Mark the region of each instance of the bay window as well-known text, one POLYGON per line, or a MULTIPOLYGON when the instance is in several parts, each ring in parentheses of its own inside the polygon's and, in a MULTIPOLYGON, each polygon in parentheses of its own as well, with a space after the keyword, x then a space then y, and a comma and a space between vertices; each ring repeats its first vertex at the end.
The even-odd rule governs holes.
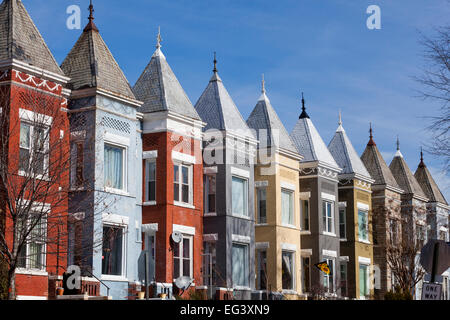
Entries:
POLYGON ((294 252, 286 251, 282 251, 282 289, 285 290, 294 290, 295 269, 294 264, 294 252))
POLYGON ((145 201, 149 202, 154 201, 156 201, 156 161, 154 160, 146 160, 146 169, 145 180, 145 201))
POLYGON ((323 230, 328 233, 334 233, 334 202, 324 200, 322 203, 323 219, 323 230))
POLYGON ((258 217, 257 221, 260 225, 261 224, 267 223, 266 204, 266 188, 257 188, 256 196, 257 198, 257 217, 258 217))
POLYGON ((242 216, 248 216, 248 181, 245 179, 233 176, 232 179, 232 211, 233 215, 242 216))
POLYGON ((102 275, 123 276, 124 254, 124 228, 120 227, 104 225, 103 230, 102 262, 102 275))
POLYGON ((288 190, 282 189, 281 194, 281 198, 282 220, 282 224, 287 225, 294 225, 294 218, 293 197, 293 192, 288 190))
POLYGON ((369 231, 368 216, 368 212, 366 211, 358 210, 358 236, 360 241, 369 241, 369 231))
POLYGON ((104 181, 105 187, 118 190, 124 190, 125 188, 124 179, 125 181, 125 148, 120 147, 109 144, 104 144, 104 181))
POLYGON ((179 243, 174 245, 173 258, 174 256, 173 278, 176 279, 182 276, 186 276, 192 278, 193 278, 193 237, 191 236, 183 235, 182 241, 179 243))
POLYGON ((174 201, 183 203, 188 204, 192 204, 192 165, 188 165, 179 163, 174 163, 174 201))
POLYGON ((234 286, 243 287, 249 287, 249 258, 248 245, 238 244, 234 243, 232 246, 232 279, 234 286))

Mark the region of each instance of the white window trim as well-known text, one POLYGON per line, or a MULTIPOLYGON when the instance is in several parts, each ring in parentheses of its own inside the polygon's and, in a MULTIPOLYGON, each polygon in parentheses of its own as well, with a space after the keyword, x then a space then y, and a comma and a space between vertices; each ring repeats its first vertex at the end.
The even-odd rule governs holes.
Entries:
POLYGON ((251 237, 247 236, 240 235, 234 234, 232 234, 232 242, 234 242, 238 244, 244 244, 249 245, 251 242, 251 237))
MULTIPOLYGON (((284 191, 284 193, 289 193, 290 197, 290 205, 292 209, 292 212, 289 213, 289 217, 292 218, 292 223, 284 223, 282 222, 282 225, 286 227, 296 228, 295 223, 296 223, 295 218, 295 201, 294 203, 295 190, 282 188, 281 191, 281 195, 284 191)), ((283 220, 283 212, 281 212, 282 216, 282 220, 283 220)))
POLYGON ((311 197, 311 192, 300 192, 299 195, 300 200, 309 200, 311 197))
MULTIPOLYGON (((332 209, 331 216, 332 224, 331 222, 332 230, 333 231, 326 231, 326 229, 328 225, 328 220, 329 218, 327 213, 326 216, 326 224, 327 225, 323 226, 323 234, 325 235, 332 236, 336 236, 336 230, 335 221, 336 223, 335 216, 335 202, 327 199, 322 199, 322 206, 324 206, 324 202, 327 203, 331 203, 332 206, 331 211, 332 209)), ((324 208, 322 208, 322 221, 323 219, 323 210, 324 208)), ((326 207, 325 208, 325 210, 327 210, 326 207)))
POLYGON ((208 177, 214 177, 216 185, 215 196, 215 202, 214 206, 217 212, 217 186, 217 177, 215 173, 206 174, 205 172, 204 177, 205 177, 204 188, 204 216, 215 216, 218 214, 215 212, 210 212, 208 211, 209 203, 209 182, 208 177))
POLYGON ((234 167, 231 167, 231 175, 236 176, 240 178, 244 178, 249 179, 250 177, 250 172, 246 170, 234 167))
POLYGON ((26 121, 31 122, 35 124, 38 123, 49 127, 52 125, 53 121, 53 117, 39 113, 24 109, 20 108, 19 109, 19 118, 26 121))
MULTIPOLYGON (((179 251, 179 255, 181 255, 177 258, 180 260, 179 267, 180 268, 179 272, 180 276, 182 276, 184 272, 183 268, 184 266, 183 260, 184 262, 183 254, 184 248, 181 247, 184 246, 184 239, 189 239, 189 248, 190 260, 189 258, 190 266, 189 275, 192 280, 193 278, 193 262, 194 258, 193 249, 194 244, 195 227, 194 230, 194 234, 187 234, 183 233, 183 239, 178 245, 180 246, 179 251)), ((185 228, 189 228, 191 227, 187 227, 178 225, 173 225, 174 227, 176 226, 185 228)), ((175 282, 176 278, 172 280, 175 282)))
POLYGON ((358 207, 358 218, 360 212, 364 212, 366 214, 367 220, 366 229, 367 227, 367 239, 363 239, 360 234, 359 231, 359 218, 358 221, 358 241, 364 243, 370 244, 370 239, 369 234, 370 230, 369 221, 369 214, 368 210, 360 209, 358 207))
MULTIPOLYGON (((292 289, 282 289, 282 292, 288 294, 295 294, 296 282, 297 275, 296 268, 297 270, 296 263, 296 245, 294 250, 287 248, 286 249, 282 248, 282 255, 282 257, 284 252, 292 255, 292 289)), ((284 245, 293 246, 289 244, 283 244, 282 242, 282 247, 284 245)))
POLYGON ((142 158, 145 160, 154 160, 158 158, 158 150, 153 150, 149 151, 144 151, 143 154, 142 158))
MULTIPOLYGON (((194 190, 193 181, 193 165, 189 163, 175 161, 173 164, 174 168, 177 166, 179 167, 179 178, 178 182, 179 186, 179 200, 174 200, 174 205, 192 209, 195 209, 195 206, 193 204, 193 188, 194 190), (183 202, 182 199, 182 188, 183 184, 182 179, 182 168, 183 166, 188 168, 188 184, 189 188, 188 203, 183 202)), ((175 180, 174 179, 173 184, 175 184, 175 180)))
POLYGON ((282 189, 287 189, 287 190, 295 192, 296 190, 296 188, 295 184, 289 183, 284 181, 280 181, 280 185, 282 189))
MULTIPOLYGON (((105 221, 105 213, 102 217, 103 223, 103 228, 106 227, 118 228, 122 228, 122 262, 121 275, 113 275, 101 274, 101 280, 124 282, 129 280, 126 278, 127 270, 127 245, 128 241, 127 237, 128 225, 128 217, 124 217, 116 215, 110 215, 105 221), (118 217, 127 218, 121 221, 127 220, 127 223, 117 223, 118 217)), ((103 269, 103 265, 101 268, 103 269)), ((103 246, 102 249, 103 252, 103 246)))
POLYGON ((364 203, 358 202, 357 203, 357 208, 360 210, 366 211, 368 212, 370 208, 369 209, 369 205, 364 203))
POLYGON ((158 223, 154 223, 150 224, 142 224, 141 227, 141 231, 144 233, 152 235, 158 231, 158 223))
POLYGON ((255 181, 255 188, 264 188, 268 187, 268 181, 255 181))
POLYGON ((193 236, 195 236, 196 232, 195 227, 192 227, 183 225, 173 224, 173 230, 174 232, 178 232, 182 233, 186 235, 193 236))
POLYGON ((269 249, 270 247, 270 243, 268 242, 256 242, 255 245, 255 249, 258 250, 262 250, 269 249))
POLYGON ((129 147, 130 145, 130 139, 126 137, 120 136, 122 135, 117 135, 106 131, 103 137, 104 143, 111 144, 119 145, 129 147))
POLYGON ((146 202, 145 200, 144 204, 149 205, 156 205, 157 189, 157 167, 156 158, 146 158, 144 164, 145 162, 145 168, 144 166, 145 172, 145 184, 144 188, 145 196, 146 202), (149 193, 150 191, 148 187, 149 181, 150 183, 149 176, 150 178, 149 172, 149 168, 152 163, 156 164, 155 165, 155 181, 154 179, 155 185, 155 200, 149 200, 149 193))
MULTIPOLYGON (((233 174, 231 178, 233 179, 233 177, 244 181, 245 182, 244 189, 245 194, 244 195, 244 203, 243 205, 245 210, 245 214, 243 215, 239 213, 232 212, 233 217, 237 217, 250 220, 251 218, 249 212, 249 179, 241 176, 234 175, 233 174)), ((233 205, 232 203, 231 210, 233 210, 233 205)), ((232 198, 232 194, 231 192, 231 196, 232 198)))
MULTIPOLYGON (((103 146, 105 150, 105 145, 109 145, 115 147, 124 149, 123 150, 123 170, 122 175, 123 187, 122 189, 118 189, 110 187, 105 186, 105 181, 103 181, 104 186, 104 190, 109 193, 113 193, 126 196, 129 195, 128 192, 128 185, 127 181, 128 173, 128 145, 120 144, 116 142, 112 141, 106 141, 105 139, 103 146)), ((103 170, 105 170, 104 165, 105 162, 103 158, 103 170)), ((105 174, 103 174, 103 180, 105 180, 105 174)), ((103 157, 104 155, 104 150, 103 151, 103 157)))
POLYGON ((345 206, 341 206, 339 202, 339 209, 338 207, 339 215, 339 236, 341 241, 346 241, 347 239, 347 232, 346 215, 347 213, 346 208, 346 204, 345 206), (344 227, 344 237, 342 238, 340 233, 340 229, 341 225, 345 226, 344 227), (342 223, 341 216, 340 217, 341 210, 344 210, 344 218, 343 223, 342 223))
POLYGON ((306 235, 311 234, 311 222, 310 217, 311 219, 310 210, 310 198, 304 198, 300 197, 300 216, 301 220, 300 223, 301 233, 306 235), (308 225, 309 223, 308 229, 304 229, 303 227, 304 215, 304 201, 308 201, 308 225))
POLYGON ((301 256, 304 257, 308 257, 312 256, 313 252, 313 250, 311 249, 301 249, 301 256))
POLYGON ((295 244, 285 243, 281 243, 281 249, 285 251, 294 252, 298 251, 297 250, 297 245, 295 244))
POLYGON ((326 200, 336 202, 336 197, 335 195, 323 192, 322 191, 321 196, 322 200, 326 200))
POLYGON ((196 157, 188 154, 182 153, 176 151, 172 151, 172 160, 175 162, 180 162, 193 165, 194 164, 196 164, 196 157))
POLYGON ((358 263, 363 265, 370 266, 371 264, 371 259, 369 258, 358 256, 358 263))
POLYGON ((337 251, 332 250, 328 250, 324 249, 322 250, 322 254, 324 257, 337 258, 337 251))
MULTIPOLYGON (((47 246, 48 232, 48 228, 47 219, 41 216, 41 219, 43 226, 42 228, 45 230, 45 234, 43 243, 42 256, 41 255, 42 261, 42 269, 30 268, 30 260, 28 251, 29 249, 29 241, 25 240, 24 246, 25 254, 25 268, 17 268, 16 273, 22 274, 39 275, 48 275, 47 270, 46 272, 47 266, 47 246)), ((50 204, 37 203, 32 205, 31 213, 34 207, 36 211, 44 211, 50 208, 50 204)), ((28 226, 29 221, 25 222, 28 226)), ((30 201, 25 201, 28 203, 30 201)))

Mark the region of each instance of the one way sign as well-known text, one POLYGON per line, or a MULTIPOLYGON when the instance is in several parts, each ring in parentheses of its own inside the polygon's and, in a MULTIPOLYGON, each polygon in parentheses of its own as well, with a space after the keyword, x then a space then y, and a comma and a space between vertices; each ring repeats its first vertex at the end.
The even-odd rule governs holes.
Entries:
POLYGON ((442 286, 439 284, 425 283, 423 284, 422 293, 422 300, 441 300, 441 294, 442 286))

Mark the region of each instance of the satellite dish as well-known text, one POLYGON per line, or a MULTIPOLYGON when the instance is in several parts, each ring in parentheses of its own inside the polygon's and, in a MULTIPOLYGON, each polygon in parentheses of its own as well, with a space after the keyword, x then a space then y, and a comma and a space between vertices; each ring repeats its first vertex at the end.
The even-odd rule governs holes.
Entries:
POLYGON ((192 282, 192 280, 190 277, 186 276, 182 276, 182 277, 177 278, 174 283, 175 283, 176 287, 184 291, 188 289, 190 286, 192 282))
POLYGON ((182 233, 176 231, 172 233, 171 237, 173 242, 177 244, 181 242, 183 237, 182 233))

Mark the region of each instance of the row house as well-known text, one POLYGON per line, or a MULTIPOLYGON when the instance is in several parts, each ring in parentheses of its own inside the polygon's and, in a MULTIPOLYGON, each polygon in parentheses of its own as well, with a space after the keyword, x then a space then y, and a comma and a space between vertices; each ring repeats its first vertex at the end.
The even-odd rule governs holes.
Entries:
POLYGON ((384 295, 394 287, 394 280, 386 258, 386 248, 390 246, 395 246, 401 238, 402 233, 401 198, 403 191, 398 185, 393 175, 382 156, 373 138, 372 126, 370 129, 370 139, 361 157, 362 161, 374 182, 371 187, 372 213, 372 234, 374 263, 378 276, 375 280, 374 295, 374 299, 383 299, 384 295))
POLYGON ((300 192, 301 260, 303 272, 303 292, 313 294, 323 294, 334 297, 340 295, 340 240, 338 232, 339 228, 338 203, 338 175, 342 170, 335 161, 307 113, 303 96, 302 99, 302 112, 290 136, 298 151, 303 157, 300 164, 300 175, 299 180, 300 192), (327 275, 313 265, 320 262, 326 262, 331 270, 327 275))
POLYGON ((140 120, 142 116, 138 110, 142 104, 137 100, 125 76, 101 36, 99 30, 94 22, 92 3, 90 9, 89 21, 78 40, 61 65, 62 70, 70 79, 68 85, 71 90, 69 106, 72 166, 71 175, 71 197, 69 205, 69 213, 71 217, 69 240, 69 265, 81 266, 82 275, 94 283, 100 281, 100 295, 111 296, 115 299, 127 299, 129 288, 135 286, 138 279, 136 257, 140 255, 142 239, 140 235, 142 194, 140 180, 142 176, 142 146, 140 120))
POLYGON ((0 229, 2 242, 1 259, 5 259, 9 266, 15 266, 15 289, 10 292, 18 299, 46 299, 51 290, 49 286, 49 280, 59 278, 67 267, 66 250, 63 245, 67 243, 68 176, 64 169, 67 165, 69 145, 69 125, 66 101, 68 94, 66 86, 69 79, 58 65, 28 13, 20 0, 4 0, 0 5, 0 121, 1 132, 0 143, 2 181, 0 188, 0 229))
POLYGON ((207 260, 206 277, 209 281, 204 284, 215 287, 213 294, 221 298, 232 295, 238 299, 250 299, 252 291, 255 287, 255 233, 254 196, 254 157, 257 141, 253 133, 247 125, 224 85, 218 73, 216 66, 217 62, 214 58, 214 65, 213 74, 206 88, 195 105, 196 110, 206 125, 203 129, 204 138, 204 147, 203 156, 205 187, 205 207, 203 223, 204 253, 207 260))
POLYGON ((143 248, 149 257, 146 269, 150 271, 147 279, 153 283, 153 294, 166 293, 171 297, 173 293, 181 293, 179 288, 172 286, 175 280, 186 276, 192 287, 198 287, 202 285, 203 213, 203 177, 202 148, 202 130, 204 124, 173 72, 161 50, 161 38, 158 34, 156 51, 133 88, 136 97, 145 103, 138 110, 143 114, 142 127, 143 146, 142 153, 142 165, 144 169, 141 181, 137 180, 135 185, 143 185, 142 216, 143 248))
MULTIPOLYGON (((449 229, 450 207, 447 202, 425 163, 423 158, 423 154, 421 151, 421 157, 420 162, 414 176, 429 200, 427 204, 427 238, 441 240, 448 242, 450 241, 449 234, 449 229)), ((450 299, 450 269, 449 269, 442 274, 443 293, 445 301, 450 299)))
MULTIPOLYGON (((427 205, 428 199, 411 171, 408 166, 400 150, 400 144, 397 138, 397 150, 389 167, 399 187, 404 191, 401 196, 401 200, 402 230, 402 239, 403 243, 406 243, 405 247, 415 244, 418 254, 417 260, 419 259, 420 249, 427 241, 427 205)), ((416 294, 416 299, 420 299, 421 293, 422 281, 416 285, 415 296, 416 294)))
POLYGON ((272 294, 281 293, 291 299, 298 299, 302 293, 301 268, 301 257, 300 208, 299 164, 302 158, 298 152, 288 133, 278 116, 266 94, 264 79, 262 93, 247 121, 248 126, 254 130, 259 141, 257 158, 255 156, 255 192, 255 209, 256 223, 255 227, 256 289, 254 299, 268 299, 267 293, 272 294))
POLYGON ((375 182, 370 175, 353 146, 343 126, 340 114, 338 128, 328 147, 336 162, 343 169, 338 176, 339 182, 339 227, 340 249, 340 279, 341 296, 359 299, 367 299, 373 297, 373 280, 374 270, 372 217, 371 184, 375 182))

